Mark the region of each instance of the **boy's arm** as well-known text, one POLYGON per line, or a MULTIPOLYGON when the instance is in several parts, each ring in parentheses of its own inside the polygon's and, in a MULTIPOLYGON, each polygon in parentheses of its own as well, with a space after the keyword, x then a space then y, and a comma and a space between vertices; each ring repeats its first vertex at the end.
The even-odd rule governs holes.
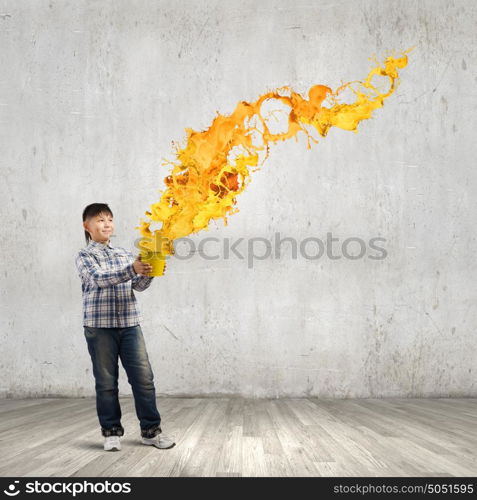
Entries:
POLYGON ((154 277, 136 275, 132 280, 132 288, 137 291, 143 291, 149 287, 152 282, 154 277))
POLYGON ((132 262, 123 268, 122 269, 106 270, 102 269, 91 255, 85 252, 79 252, 76 258, 76 264, 80 277, 102 288, 108 287, 130 280, 137 276, 132 262))

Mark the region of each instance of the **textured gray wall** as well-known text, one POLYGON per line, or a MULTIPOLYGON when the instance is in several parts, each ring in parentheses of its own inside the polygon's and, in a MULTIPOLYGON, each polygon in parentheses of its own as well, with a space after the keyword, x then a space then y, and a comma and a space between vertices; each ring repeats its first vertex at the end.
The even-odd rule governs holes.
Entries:
MULTIPOLYGON (((385 238, 385 260, 359 259, 292 259, 290 253, 254 262, 252 269, 241 259, 170 259, 166 274, 138 297, 145 318, 142 324, 159 394, 180 395, 238 394, 269 397, 292 396, 355 397, 477 395, 475 326, 477 322, 476 251, 476 38, 477 4, 473 1, 276 0, 272 1, 6 1, 2 2, 0 16, 0 83, 2 232, 1 345, 0 396, 94 395, 94 382, 82 327, 80 283, 73 260, 84 243, 80 212, 88 202, 108 202, 116 218, 115 244, 134 250, 138 221, 157 197, 168 169, 159 163, 173 151, 171 141, 183 141, 185 128, 206 129, 217 112, 230 113, 239 100, 254 100, 265 91, 287 84, 302 93, 318 82, 335 88, 346 81, 364 78, 372 66, 372 55, 382 61, 389 51, 414 47, 397 91, 371 119, 361 123, 358 134, 335 129, 309 151, 303 137, 272 146, 270 157, 238 200, 239 213, 230 217, 228 227, 219 221, 192 239, 272 237, 277 232, 295 239, 336 237, 385 238)), ((131 393, 122 367, 120 385, 122 395, 131 393)))

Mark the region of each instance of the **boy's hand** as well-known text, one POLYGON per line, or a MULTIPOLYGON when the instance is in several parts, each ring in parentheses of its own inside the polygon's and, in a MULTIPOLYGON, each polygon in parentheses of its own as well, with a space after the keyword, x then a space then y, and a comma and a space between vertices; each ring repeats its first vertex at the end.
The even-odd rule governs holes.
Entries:
POLYGON ((149 273, 152 272, 152 266, 149 264, 145 263, 141 261, 141 255, 139 255, 136 259, 133 264, 133 267, 136 273, 141 275, 148 276, 149 273))

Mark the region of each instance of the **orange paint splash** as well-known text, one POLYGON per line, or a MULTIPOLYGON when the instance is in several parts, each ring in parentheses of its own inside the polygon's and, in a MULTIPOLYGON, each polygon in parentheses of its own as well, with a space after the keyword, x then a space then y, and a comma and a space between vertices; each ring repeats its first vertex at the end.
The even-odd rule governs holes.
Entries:
POLYGON ((370 118, 374 110, 383 107, 385 99, 394 92, 399 82, 398 70, 404 68, 408 61, 407 54, 412 48, 401 53, 400 57, 388 56, 382 66, 377 62, 364 81, 349 82, 342 85, 335 91, 325 85, 315 85, 308 90, 308 100, 286 86, 263 94, 254 102, 240 101, 231 115, 226 116, 219 114, 205 132, 186 129, 187 138, 185 147, 176 149, 176 162, 163 162, 174 166, 165 180, 166 188, 162 193, 159 201, 151 205, 150 211, 144 212, 149 220, 141 219, 139 247, 146 251, 160 251, 165 255, 174 254, 173 240, 207 229, 210 220, 222 218, 227 226, 227 216, 238 212, 235 199, 246 187, 250 181, 250 172, 258 169, 268 156, 270 143, 281 141, 294 137, 301 131, 306 134, 308 150, 311 142, 318 142, 305 126, 311 126, 324 138, 332 126, 355 132, 360 121, 370 118), (271 133, 267 117, 263 116, 262 104, 275 102, 288 107, 287 130, 280 133, 271 133), (389 88, 383 93, 371 82, 376 75, 388 78, 389 88), (353 103, 340 103, 337 96, 348 88, 356 97, 353 103), (151 232, 150 225, 154 222, 162 222, 161 228, 151 232), (324 103, 328 98, 332 106, 326 107, 324 103), (259 155, 262 151, 265 157, 260 161, 259 155), (352 87, 356 82, 361 90, 352 87))

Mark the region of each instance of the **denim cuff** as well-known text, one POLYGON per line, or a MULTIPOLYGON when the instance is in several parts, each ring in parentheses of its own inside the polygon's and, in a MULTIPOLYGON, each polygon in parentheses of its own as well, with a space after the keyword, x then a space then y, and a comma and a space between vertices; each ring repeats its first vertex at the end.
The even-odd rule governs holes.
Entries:
POLYGON ((141 429, 141 435, 142 437, 151 438, 155 437, 158 434, 162 433, 162 430, 159 423, 155 425, 146 429, 141 429))
POLYGON ((124 434, 124 429, 121 425, 119 426, 114 426, 109 429, 106 429, 102 427, 101 428, 102 435, 105 437, 116 435, 117 436, 123 436, 124 434))

